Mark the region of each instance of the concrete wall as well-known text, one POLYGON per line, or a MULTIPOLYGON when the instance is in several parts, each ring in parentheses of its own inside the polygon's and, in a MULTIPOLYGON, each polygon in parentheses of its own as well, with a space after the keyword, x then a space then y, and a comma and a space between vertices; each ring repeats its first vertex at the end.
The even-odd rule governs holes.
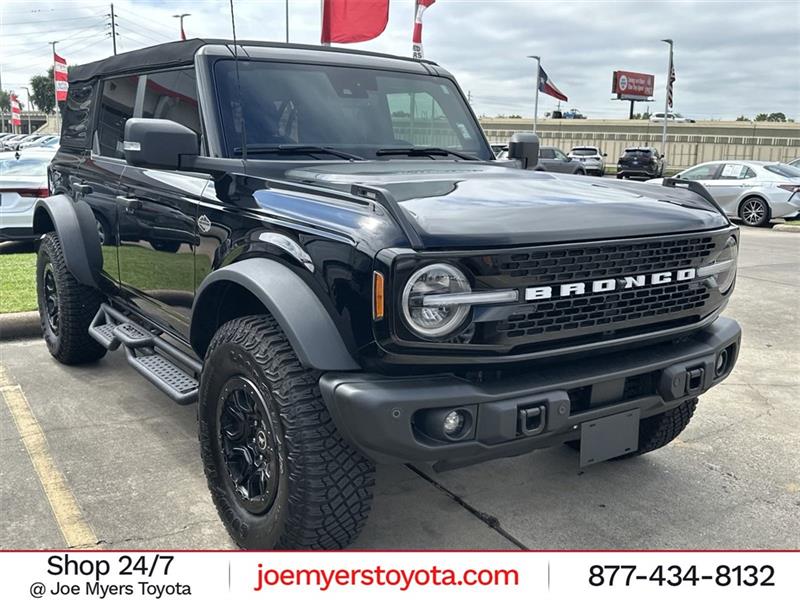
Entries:
MULTIPOLYGON (((671 171, 679 170, 701 162, 724 159, 743 159, 781 161, 785 162, 800 157, 800 123, 699 122, 691 124, 670 124, 668 130, 668 152, 671 171)), ((565 151, 576 145, 594 145, 607 153, 609 165, 613 165, 626 146, 649 145, 661 150, 661 124, 640 121, 566 120, 545 120, 537 122, 537 130, 542 144, 556 146, 565 151)), ((482 125, 492 143, 506 142, 515 131, 532 131, 532 121, 528 119, 481 119, 482 125)))

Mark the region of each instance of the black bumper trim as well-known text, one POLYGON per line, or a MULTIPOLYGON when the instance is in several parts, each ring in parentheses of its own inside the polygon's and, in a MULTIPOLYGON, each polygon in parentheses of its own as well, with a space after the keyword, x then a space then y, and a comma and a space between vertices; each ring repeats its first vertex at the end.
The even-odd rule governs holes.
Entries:
POLYGON ((522 375, 484 383, 475 383, 452 374, 405 377, 393 377, 367 373, 326 373, 320 380, 321 392, 341 434, 364 454, 380 464, 419 461, 472 462, 519 454, 579 437, 580 423, 631 409, 640 409, 643 418, 664 412, 706 391, 726 377, 736 363, 742 330, 736 321, 721 317, 682 342, 670 342, 547 366, 522 375), (457 442, 437 442, 415 430, 413 419, 415 412, 425 409, 463 406, 478 413, 472 436, 457 442), (655 389, 639 397, 593 406, 579 412, 570 403, 569 391, 608 382, 624 382, 626 378, 653 373, 655 389), (518 408, 533 405, 547 406, 548 423, 541 433, 530 437, 510 431, 509 419, 516 421, 518 408), (714 375, 714 362, 719 351, 734 346, 734 352, 724 373, 718 377, 714 375), (689 382, 691 372, 695 375, 691 386, 689 382))

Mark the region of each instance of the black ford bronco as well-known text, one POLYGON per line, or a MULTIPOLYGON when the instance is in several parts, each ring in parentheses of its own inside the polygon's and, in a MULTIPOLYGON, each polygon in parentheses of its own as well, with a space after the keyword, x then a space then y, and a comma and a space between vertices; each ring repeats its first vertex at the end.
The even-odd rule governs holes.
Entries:
POLYGON ((72 71, 59 151, 50 166, 51 196, 36 204, 38 301, 44 338, 54 358, 69 365, 99 360, 108 350, 123 349, 129 365, 179 404, 198 402, 200 448, 213 501, 234 541, 246 548, 340 548, 353 542, 370 511, 375 463, 430 462, 439 470, 566 443, 579 450, 581 465, 652 451, 672 441, 690 421, 699 395, 727 377, 736 362, 741 336, 737 322, 721 316, 734 287, 739 233, 702 187, 669 179, 661 186, 534 172, 539 145, 534 135, 516 135, 509 146, 509 161, 498 161, 453 76, 432 62, 318 47, 218 40, 191 40, 147 48, 77 67, 72 71))

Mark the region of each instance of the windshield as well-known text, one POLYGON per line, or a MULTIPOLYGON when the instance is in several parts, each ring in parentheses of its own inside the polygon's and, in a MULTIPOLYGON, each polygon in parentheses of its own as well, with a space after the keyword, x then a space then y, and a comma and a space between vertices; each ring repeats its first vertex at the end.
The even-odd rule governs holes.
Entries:
MULTIPOLYGON (((436 147, 472 155, 484 160, 492 160, 493 154, 455 85, 447 78, 382 70, 322 65, 284 64, 249 60, 239 62, 241 106, 237 99, 236 70, 233 60, 220 60, 214 69, 227 156, 241 155, 242 142, 241 119, 245 121, 248 152, 252 156, 265 152, 258 158, 275 159, 276 155, 266 153, 265 148, 287 145, 322 146, 347 152, 369 159, 389 159, 406 158, 403 154, 380 155, 377 150, 391 148, 436 147)), ((292 153, 281 160, 308 160, 308 154, 292 153)), ((442 154, 442 158, 453 159, 452 155, 442 154)))
POLYGON ((764 166, 765 169, 770 172, 784 177, 791 178, 800 178, 800 168, 795 167, 787 164, 773 164, 764 166))
POLYGON ((593 149, 580 148, 576 148, 571 151, 571 155, 572 154, 576 156, 593 156, 597 154, 597 150, 593 149))

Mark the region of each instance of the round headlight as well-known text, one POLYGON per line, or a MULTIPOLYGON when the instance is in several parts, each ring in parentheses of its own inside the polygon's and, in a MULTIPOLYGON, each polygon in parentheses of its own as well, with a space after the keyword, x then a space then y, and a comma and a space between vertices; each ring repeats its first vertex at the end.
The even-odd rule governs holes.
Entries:
POLYGON ((406 323, 415 334, 425 338, 440 338, 452 333, 463 324, 469 313, 469 306, 462 304, 452 304, 440 303, 425 305, 425 298, 437 295, 457 293, 467 293, 471 291, 471 287, 463 272, 450 265, 441 263, 426 266, 415 272, 409 279, 404 288, 402 298, 402 308, 406 323))
POLYGON ((716 259, 715 263, 720 266, 725 265, 729 268, 719 272, 717 276, 717 280, 720 293, 724 294, 728 292, 732 286, 736 275, 738 254, 738 245, 735 237, 731 236, 727 241, 723 249, 716 259))

